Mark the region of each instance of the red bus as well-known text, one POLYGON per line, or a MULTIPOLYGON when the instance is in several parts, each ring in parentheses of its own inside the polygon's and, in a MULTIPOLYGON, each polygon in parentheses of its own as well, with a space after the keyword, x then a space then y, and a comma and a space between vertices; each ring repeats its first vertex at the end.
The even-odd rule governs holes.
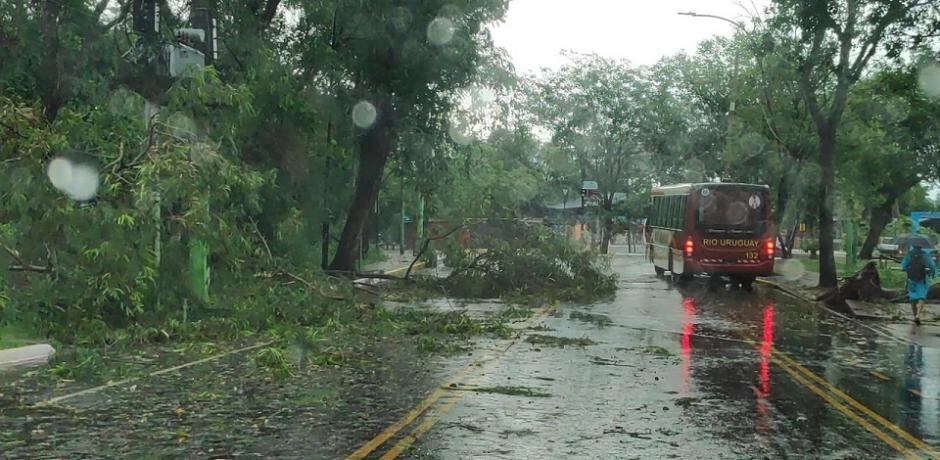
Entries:
POLYGON ((650 211, 647 228, 647 257, 654 265, 657 274, 662 275, 668 271, 678 279, 688 279, 697 274, 709 275, 717 281, 727 276, 732 283, 750 291, 755 277, 771 275, 773 271, 775 247, 775 233, 770 202, 770 188, 764 185, 732 183, 701 183, 654 187, 651 194, 650 211))

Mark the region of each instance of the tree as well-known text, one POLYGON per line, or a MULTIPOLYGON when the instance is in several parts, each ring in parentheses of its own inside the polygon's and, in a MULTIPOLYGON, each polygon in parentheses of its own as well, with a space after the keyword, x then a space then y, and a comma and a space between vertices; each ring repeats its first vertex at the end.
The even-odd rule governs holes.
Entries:
MULTIPOLYGON (((693 56, 682 54, 666 58, 656 66, 658 80, 671 81, 682 101, 697 110, 689 112, 694 159, 687 159, 708 177, 719 177, 742 182, 768 184, 774 192, 774 206, 779 235, 779 252, 789 258, 796 235, 796 227, 803 219, 803 202, 813 194, 813 187, 807 187, 807 178, 814 168, 807 166, 809 154, 814 148, 812 122, 806 113, 794 74, 780 55, 767 48, 765 24, 757 19, 747 26, 741 25, 738 33, 732 39, 716 38, 702 42, 693 56)), ((701 180, 702 172, 691 180, 701 180)))
POLYGON ((303 2, 303 24, 298 30, 297 44, 322 47, 324 30, 331 30, 335 21, 336 36, 333 49, 343 71, 335 83, 341 100, 356 101, 348 108, 357 122, 355 145, 358 157, 354 190, 336 252, 330 266, 332 270, 348 271, 354 268, 359 240, 380 187, 388 160, 397 149, 400 136, 410 129, 428 133, 446 133, 446 115, 455 104, 455 91, 468 85, 476 71, 490 53, 492 43, 483 25, 501 18, 507 7, 506 0, 467 0, 459 2, 424 0, 413 2, 408 6, 385 2, 337 2, 303 2))
POLYGON ((940 101, 930 99, 918 87, 918 66, 905 66, 896 68, 886 68, 859 82, 850 94, 845 114, 844 135, 840 139, 840 150, 847 153, 838 165, 844 188, 866 206, 869 217, 868 232, 860 251, 860 258, 871 258, 882 232, 892 217, 892 211, 900 198, 920 183, 937 178, 940 149, 940 101))
POLYGON ((934 2, 919 0, 775 0, 774 17, 771 22, 778 43, 785 49, 789 60, 797 71, 797 78, 803 99, 814 125, 818 142, 818 162, 820 169, 819 191, 822 199, 818 207, 820 264, 819 286, 835 287, 837 280, 833 241, 834 237, 835 159, 837 151, 838 137, 850 90, 860 78, 879 49, 895 56, 904 48, 905 41, 912 30, 920 38, 924 29, 935 29, 938 7, 934 2))
POLYGON ((600 251, 606 252, 612 236, 615 198, 625 195, 629 196, 647 189, 655 170, 652 164, 660 159, 654 155, 665 152, 651 151, 647 147, 657 148, 653 141, 662 139, 673 124, 663 121, 675 121, 671 114, 663 117, 664 95, 668 101, 669 91, 658 92, 658 87, 643 71, 632 68, 625 62, 619 62, 594 55, 572 55, 572 62, 545 76, 539 83, 535 97, 541 123, 552 130, 554 143, 567 154, 580 170, 580 179, 597 181, 601 195, 600 206, 604 223, 600 251))

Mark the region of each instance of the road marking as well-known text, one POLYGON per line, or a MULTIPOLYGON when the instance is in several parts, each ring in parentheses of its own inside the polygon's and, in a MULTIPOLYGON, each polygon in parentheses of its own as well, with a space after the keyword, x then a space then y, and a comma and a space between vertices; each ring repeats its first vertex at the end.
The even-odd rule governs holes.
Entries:
MULTIPOLYGON (((409 267, 405 266, 385 272, 385 275, 396 276, 400 273, 405 274, 409 267)), ((426 263, 424 261, 415 263, 414 267, 412 267, 412 271, 419 270, 425 267, 426 263)))
POLYGON ((807 380, 803 376, 788 365, 774 358, 778 356, 783 357, 780 352, 775 351, 772 355, 772 360, 775 364, 786 372, 796 381, 816 394, 830 404, 831 406, 851 419, 868 431, 909 459, 917 459, 921 458, 913 452, 857 414, 844 405, 820 388, 807 380))
MULTIPOLYGON (((471 362, 466 365, 441 387, 439 387, 433 391, 415 407, 401 418, 349 455, 345 460, 360 460, 369 455, 423 413, 445 394, 455 395, 446 389, 458 385, 474 367, 480 367, 484 364, 493 364, 499 362, 509 349, 519 341, 519 336, 501 350, 497 350, 494 356, 471 362)), ((411 436, 415 438, 402 447, 401 452, 395 455, 399 455, 438 420, 453 404, 462 397, 462 392, 456 394, 452 403, 449 398, 438 410, 440 415, 436 418, 430 417, 431 421, 429 425, 418 433, 418 431, 429 420, 426 420, 398 444, 411 436)), ((554 309, 555 305, 548 305, 539 310, 531 317, 522 323, 519 331, 524 332, 530 324, 542 318, 554 309)), ((389 452, 397 449, 397 444, 389 452)))
POLYGON ((462 399, 463 394, 455 394, 446 400, 436 409, 434 413, 426 417, 416 428, 397 443, 383 455, 380 458, 380 460, 392 460, 396 458, 406 450, 443 417, 456 403, 462 399))
POLYGON ((916 437, 889 421, 854 399, 808 369, 793 360, 789 356, 773 347, 773 353, 778 356, 811 379, 830 391, 848 404, 877 422, 897 435, 932 457, 940 460, 940 455, 935 450, 920 439, 916 437))
POLYGON ((891 377, 874 370, 869 370, 869 373, 873 376, 883 381, 890 381, 891 377))

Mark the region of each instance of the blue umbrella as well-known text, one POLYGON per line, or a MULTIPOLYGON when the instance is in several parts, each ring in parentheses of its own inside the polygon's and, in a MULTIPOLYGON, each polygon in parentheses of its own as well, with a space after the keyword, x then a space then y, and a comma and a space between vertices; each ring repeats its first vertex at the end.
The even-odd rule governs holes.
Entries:
POLYGON ((934 245, 926 235, 907 233, 909 234, 903 234, 895 238, 894 244, 904 248, 912 247, 927 248, 933 248, 934 245))

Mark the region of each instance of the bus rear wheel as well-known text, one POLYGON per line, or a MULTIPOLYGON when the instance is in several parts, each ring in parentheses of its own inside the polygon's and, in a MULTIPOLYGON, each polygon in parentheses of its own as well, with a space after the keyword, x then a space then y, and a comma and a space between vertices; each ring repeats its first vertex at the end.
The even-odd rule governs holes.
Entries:
POLYGON ((736 277, 731 280, 734 287, 740 286, 740 289, 746 292, 753 292, 753 283, 756 278, 750 277, 736 277))
POLYGON ((741 281, 741 288, 746 292, 752 292, 753 290, 753 284, 754 280, 753 278, 749 278, 741 281))
POLYGON ((673 273, 672 277, 674 282, 681 285, 685 285, 689 283, 693 280, 693 275, 686 273, 676 274, 678 273, 673 273))

